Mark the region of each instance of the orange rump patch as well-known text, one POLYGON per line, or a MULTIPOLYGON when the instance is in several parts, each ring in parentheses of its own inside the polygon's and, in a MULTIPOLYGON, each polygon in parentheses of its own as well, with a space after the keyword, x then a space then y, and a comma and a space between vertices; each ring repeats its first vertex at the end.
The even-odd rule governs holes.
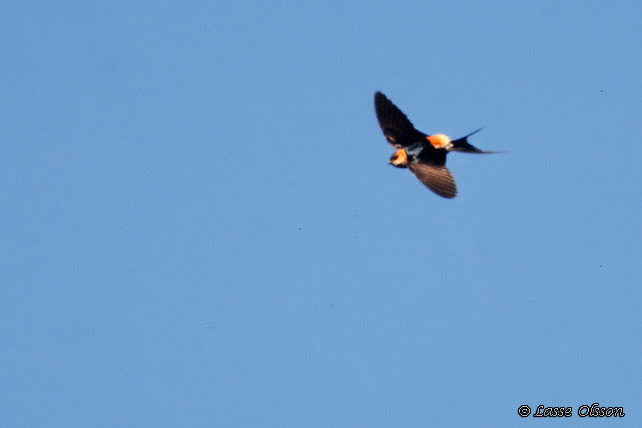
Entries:
POLYGON ((450 145, 451 141, 451 139, 447 136, 443 134, 435 134, 437 135, 427 136, 426 138, 430 143, 432 146, 438 149, 446 148, 450 145))

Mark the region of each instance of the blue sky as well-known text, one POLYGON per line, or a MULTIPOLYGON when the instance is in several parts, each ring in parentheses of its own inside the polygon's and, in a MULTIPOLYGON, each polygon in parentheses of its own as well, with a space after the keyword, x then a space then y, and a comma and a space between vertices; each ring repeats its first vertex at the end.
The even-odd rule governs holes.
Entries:
POLYGON ((624 427, 642 424, 641 222, 642 8, 638 2, 317 2, 50 2, 6 2, 0 6, 1 41, 0 214, 0 419, 5 427, 42 426, 236 427, 249 426, 361 427, 587 425, 575 412, 583 403, 625 407, 624 427), (449 201, 427 191, 409 172, 387 166, 391 152, 376 122, 372 98, 377 89, 389 96, 421 131, 457 137, 484 126, 471 142, 484 150, 510 150, 494 156, 450 155, 448 163, 461 193, 449 201), (574 407, 571 419, 543 421, 516 415, 521 404, 574 407))

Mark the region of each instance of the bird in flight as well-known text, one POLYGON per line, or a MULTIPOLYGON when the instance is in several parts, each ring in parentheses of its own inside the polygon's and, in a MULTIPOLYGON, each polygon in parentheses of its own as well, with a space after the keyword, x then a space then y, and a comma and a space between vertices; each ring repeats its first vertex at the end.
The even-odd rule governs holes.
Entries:
POLYGON ((427 135, 417 130, 403 112, 397 107, 381 92, 376 92, 374 98, 375 110, 379 124, 387 141, 397 150, 390 159, 389 163, 398 168, 407 168, 427 187, 440 196, 447 198, 454 198, 457 193, 456 185, 453 177, 445 165, 448 152, 453 151, 481 154, 496 153, 480 150, 468 143, 467 138, 481 130, 481 128, 461 138, 454 140, 443 134, 427 135))

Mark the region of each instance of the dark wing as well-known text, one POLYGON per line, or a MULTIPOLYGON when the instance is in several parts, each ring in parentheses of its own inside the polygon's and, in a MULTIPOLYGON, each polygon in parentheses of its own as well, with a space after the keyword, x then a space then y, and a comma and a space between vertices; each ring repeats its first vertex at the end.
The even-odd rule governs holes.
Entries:
POLYGON ((442 166, 414 162, 407 165, 410 170, 424 185, 437 194, 446 198, 453 198, 456 196, 457 192, 455 181, 449 170, 444 166, 442 166))
POLYGON ((424 139, 426 135, 415 129, 405 114, 390 101, 385 95, 380 92, 376 92, 374 99, 376 113, 379 124, 389 144, 396 148, 404 148, 424 139))

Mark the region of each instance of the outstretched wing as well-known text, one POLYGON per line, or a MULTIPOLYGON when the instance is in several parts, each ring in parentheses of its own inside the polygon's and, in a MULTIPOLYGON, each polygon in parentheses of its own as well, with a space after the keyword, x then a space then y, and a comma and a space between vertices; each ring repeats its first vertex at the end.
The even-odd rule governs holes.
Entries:
POLYGON ((374 99, 375 109, 378 121, 383 132, 389 144, 396 148, 404 148, 424 139, 426 135, 415 129, 410 121, 405 114, 390 101, 385 95, 380 92, 376 92, 374 99))
POLYGON ((408 167, 410 170, 424 185, 437 194, 445 198, 453 198, 456 196, 457 192, 455 181, 449 170, 444 166, 421 163, 409 163, 408 167))

